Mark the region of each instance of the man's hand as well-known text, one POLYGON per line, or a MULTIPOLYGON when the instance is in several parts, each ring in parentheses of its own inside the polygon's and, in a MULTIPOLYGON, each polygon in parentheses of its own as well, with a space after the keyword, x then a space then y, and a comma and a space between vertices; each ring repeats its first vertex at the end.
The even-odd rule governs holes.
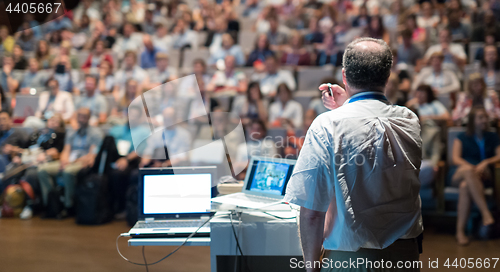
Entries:
POLYGON ((331 86, 333 97, 330 95, 329 86, 328 84, 323 84, 318 87, 320 88, 318 89, 322 91, 322 99, 324 106, 328 109, 332 110, 337 108, 343 105, 344 103, 348 98, 346 91, 343 88, 336 84, 332 85, 331 86))
POLYGON ((121 171, 124 171, 128 166, 128 162, 127 158, 123 157, 123 158, 118 159, 115 164, 117 169, 121 171))

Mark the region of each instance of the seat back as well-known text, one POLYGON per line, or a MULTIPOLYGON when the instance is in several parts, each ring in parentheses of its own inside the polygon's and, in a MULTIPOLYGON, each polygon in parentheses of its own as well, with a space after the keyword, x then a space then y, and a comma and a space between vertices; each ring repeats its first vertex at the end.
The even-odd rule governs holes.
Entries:
POLYGON ((298 90, 310 90, 317 89, 323 79, 327 77, 332 77, 334 72, 333 66, 330 65, 322 67, 299 67, 297 74, 298 86, 298 90))
POLYGON ((466 131, 466 128, 464 127, 451 127, 449 128, 448 129, 446 146, 447 154, 447 160, 448 164, 451 164, 452 162, 453 143, 459 134, 466 131))

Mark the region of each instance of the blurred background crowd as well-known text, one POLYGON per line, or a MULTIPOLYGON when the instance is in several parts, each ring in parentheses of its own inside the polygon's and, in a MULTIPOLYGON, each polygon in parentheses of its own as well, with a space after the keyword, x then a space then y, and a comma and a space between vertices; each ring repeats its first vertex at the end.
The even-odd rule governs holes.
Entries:
MULTIPOLYGON (((105 137, 111 138, 119 154, 110 171, 111 191, 115 214, 123 215, 127 188, 135 183, 133 172, 139 167, 182 165, 186 163, 211 163, 200 161, 194 162, 188 151, 214 139, 224 139, 227 150, 237 150, 236 154, 223 159, 233 164, 244 163, 253 155, 297 158, 308 127, 316 116, 327 111, 323 105, 317 87, 326 82, 342 85, 342 56, 345 46, 356 37, 370 37, 384 40, 392 47, 394 59, 393 68, 385 93, 391 103, 411 108, 421 119, 423 144, 422 189, 423 208, 435 212, 455 212, 459 194, 469 195, 467 187, 482 190, 476 181, 486 179, 483 171, 472 171, 463 186, 452 183, 454 166, 461 165, 463 157, 471 165, 496 156, 497 139, 476 144, 494 152, 476 152, 477 146, 465 136, 495 131, 500 117, 500 46, 500 1, 495 0, 224 0, 102 0, 81 0, 75 9, 65 10, 46 23, 37 22, 32 15, 26 14, 22 25, 14 33, 5 26, 0 27, 0 51, 2 68, 0 72, 0 137, 1 151, 0 170, 8 181, 13 175, 7 173, 25 164, 22 175, 34 188, 41 206, 47 205, 52 188, 63 185, 65 198, 63 216, 70 215, 79 171, 94 166, 96 157, 105 146, 105 137), (246 146, 230 135, 240 122, 246 134, 246 146), (138 104, 129 108, 130 103, 150 90, 147 112, 138 104), (145 139, 140 155, 132 143, 132 133, 145 139), (159 150, 167 154, 160 160, 155 154, 159 150), (152 133, 163 127, 167 133, 152 133), (466 156, 480 159, 475 163, 466 156)), ((485 216, 485 208, 479 204, 479 213, 485 216)))

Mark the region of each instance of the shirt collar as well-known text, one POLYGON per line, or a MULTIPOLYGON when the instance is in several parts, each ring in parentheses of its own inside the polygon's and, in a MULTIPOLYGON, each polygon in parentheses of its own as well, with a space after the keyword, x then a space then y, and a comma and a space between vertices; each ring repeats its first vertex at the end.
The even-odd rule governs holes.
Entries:
POLYGON ((360 100, 373 99, 377 100, 388 101, 388 100, 383 93, 384 92, 376 91, 364 91, 355 94, 348 99, 344 104, 355 102, 360 100))

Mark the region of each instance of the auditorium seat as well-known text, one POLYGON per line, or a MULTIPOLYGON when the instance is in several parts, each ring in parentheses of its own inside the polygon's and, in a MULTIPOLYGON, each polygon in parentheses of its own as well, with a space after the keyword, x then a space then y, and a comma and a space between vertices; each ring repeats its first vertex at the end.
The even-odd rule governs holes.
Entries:
POLYGON ((334 72, 334 67, 330 65, 326 66, 320 67, 310 67, 304 66, 298 67, 297 72, 298 90, 309 90, 316 89, 321 84, 323 79, 327 77, 332 77, 334 72))

